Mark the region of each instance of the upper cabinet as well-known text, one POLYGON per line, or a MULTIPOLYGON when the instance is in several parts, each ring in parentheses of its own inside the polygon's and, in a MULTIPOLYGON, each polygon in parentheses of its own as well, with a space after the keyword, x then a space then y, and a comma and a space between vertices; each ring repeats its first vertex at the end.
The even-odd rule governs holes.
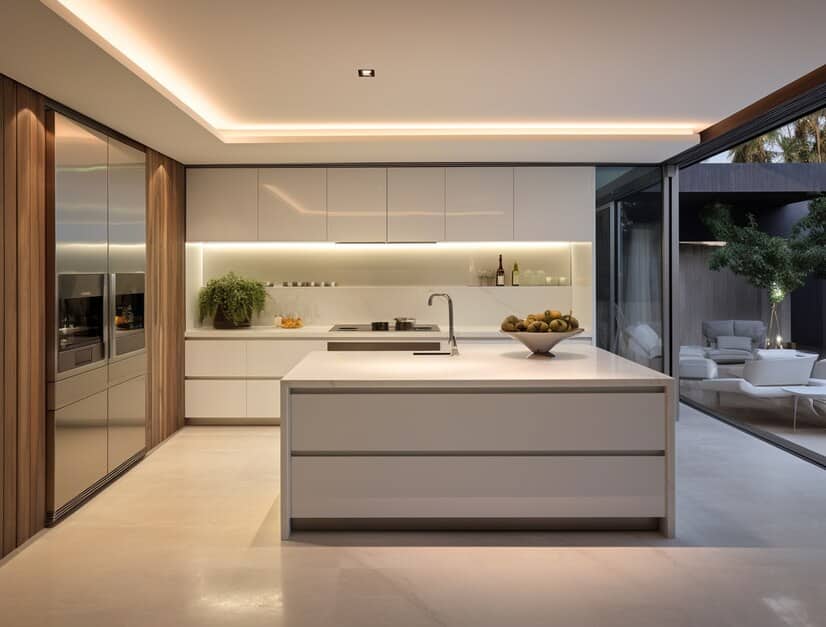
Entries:
POLYGON ((443 241, 445 237, 445 168, 416 167, 402 168, 387 169, 387 242, 430 242, 443 241))
POLYGON ((513 239, 513 168, 503 167, 457 167, 446 169, 446 220, 445 239, 449 241, 507 241, 513 239))
POLYGON ((329 168, 327 172, 327 240, 337 242, 385 242, 387 237, 387 170, 383 168, 329 168))
POLYGON ((323 241, 327 239, 326 210, 326 170, 322 168, 263 168, 259 170, 258 187, 258 239, 264 241, 323 241))
POLYGON ((187 178, 186 193, 187 197, 186 216, 187 230, 186 235, 187 241, 254 241, 258 239, 258 170, 254 168, 230 168, 187 168, 187 178))
POLYGON ((349 167, 193 168, 187 170, 187 241, 273 241, 398 242, 479 241, 593 241, 596 169, 582 166, 458 167, 404 167, 374 168, 349 167))
POLYGON ((591 167, 561 167, 518 167, 514 169, 514 202, 515 208, 514 239, 521 241, 592 241, 595 216, 595 169, 591 167))

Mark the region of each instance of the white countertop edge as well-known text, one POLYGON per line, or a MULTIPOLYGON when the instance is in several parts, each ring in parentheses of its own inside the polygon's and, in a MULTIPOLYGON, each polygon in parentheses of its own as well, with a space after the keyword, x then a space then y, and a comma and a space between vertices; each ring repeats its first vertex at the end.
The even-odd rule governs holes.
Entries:
POLYGON ((446 389, 472 390, 477 388, 481 390, 492 389, 507 391, 539 391, 551 388, 559 388, 568 391, 573 389, 654 388, 665 388, 674 384, 671 378, 654 378, 648 379, 640 378, 556 379, 516 380, 500 379, 453 379, 448 381, 436 379, 404 379, 325 380, 296 378, 288 376, 282 379, 282 386, 288 387, 292 393, 304 390, 327 389, 339 389, 372 391, 376 389, 446 389))
MULTIPOLYGON (((283 329, 267 326, 262 326, 227 330, 208 328, 186 329, 185 339, 275 339, 292 340, 311 339, 362 340, 369 339, 374 341, 425 340, 448 340, 447 328, 443 328, 436 332, 399 332, 395 331, 333 332, 329 330, 332 325, 313 325, 295 329, 283 329)), ((491 326, 456 327, 455 332, 458 340, 489 339, 498 339, 508 341, 514 341, 496 328, 491 326)), ((578 340, 591 340, 587 331, 576 338, 578 340)))

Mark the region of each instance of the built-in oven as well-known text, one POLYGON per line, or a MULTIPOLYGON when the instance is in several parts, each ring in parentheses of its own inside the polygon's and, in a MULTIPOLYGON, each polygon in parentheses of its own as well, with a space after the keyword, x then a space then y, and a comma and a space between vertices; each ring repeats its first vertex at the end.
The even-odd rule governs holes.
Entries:
POLYGON ((105 320, 106 295, 106 274, 58 274, 57 358, 57 373, 63 373, 105 359, 106 336, 107 332, 105 320))
POLYGON ((145 273, 113 273, 110 278, 111 308, 111 357, 113 358, 135 352, 145 348, 145 330, 144 326, 145 304, 145 273))

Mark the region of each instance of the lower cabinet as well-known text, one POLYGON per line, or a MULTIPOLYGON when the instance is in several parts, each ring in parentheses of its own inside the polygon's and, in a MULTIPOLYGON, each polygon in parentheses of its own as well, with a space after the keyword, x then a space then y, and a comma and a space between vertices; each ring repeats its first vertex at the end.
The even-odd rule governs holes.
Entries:
POLYGON ((277 419, 280 415, 280 380, 251 380, 235 379, 231 380, 209 379, 190 380, 185 381, 186 418, 232 419, 257 418, 277 419))
POLYGON ((107 390, 99 392, 53 411, 54 435, 53 452, 54 478, 54 502, 51 511, 56 511, 107 474, 107 390))
POLYGON ((128 460, 145 447, 146 433, 146 375, 142 375, 110 387, 108 395, 108 468, 110 472, 128 460))
POLYGON ((246 381, 240 379, 226 380, 206 379, 190 380, 185 381, 185 409, 187 418, 242 418, 246 416, 246 381))
POLYGON ((249 418, 278 418, 280 414, 280 380, 246 380, 246 416, 249 418))
POLYGON ((277 421, 280 416, 280 378, 305 356, 313 351, 326 349, 326 342, 319 340, 211 340, 191 339, 186 341, 185 417, 189 419, 207 419, 214 422, 222 421, 243 422, 245 418, 255 422, 264 420, 277 421))

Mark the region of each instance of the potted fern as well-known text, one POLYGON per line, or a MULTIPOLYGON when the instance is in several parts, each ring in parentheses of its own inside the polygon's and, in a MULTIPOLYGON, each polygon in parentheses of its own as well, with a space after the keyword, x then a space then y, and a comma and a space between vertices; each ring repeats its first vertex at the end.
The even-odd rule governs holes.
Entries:
POLYGON ((227 329, 250 326, 253 315, 259 314, 263 311, 267 295, 263 283, 238 276, 234 272, 230 272, 218 279, 210 279, 205 286, 199 292, 198 302, 200 323, 207 317, 212 317, 214 329, 227 329))

